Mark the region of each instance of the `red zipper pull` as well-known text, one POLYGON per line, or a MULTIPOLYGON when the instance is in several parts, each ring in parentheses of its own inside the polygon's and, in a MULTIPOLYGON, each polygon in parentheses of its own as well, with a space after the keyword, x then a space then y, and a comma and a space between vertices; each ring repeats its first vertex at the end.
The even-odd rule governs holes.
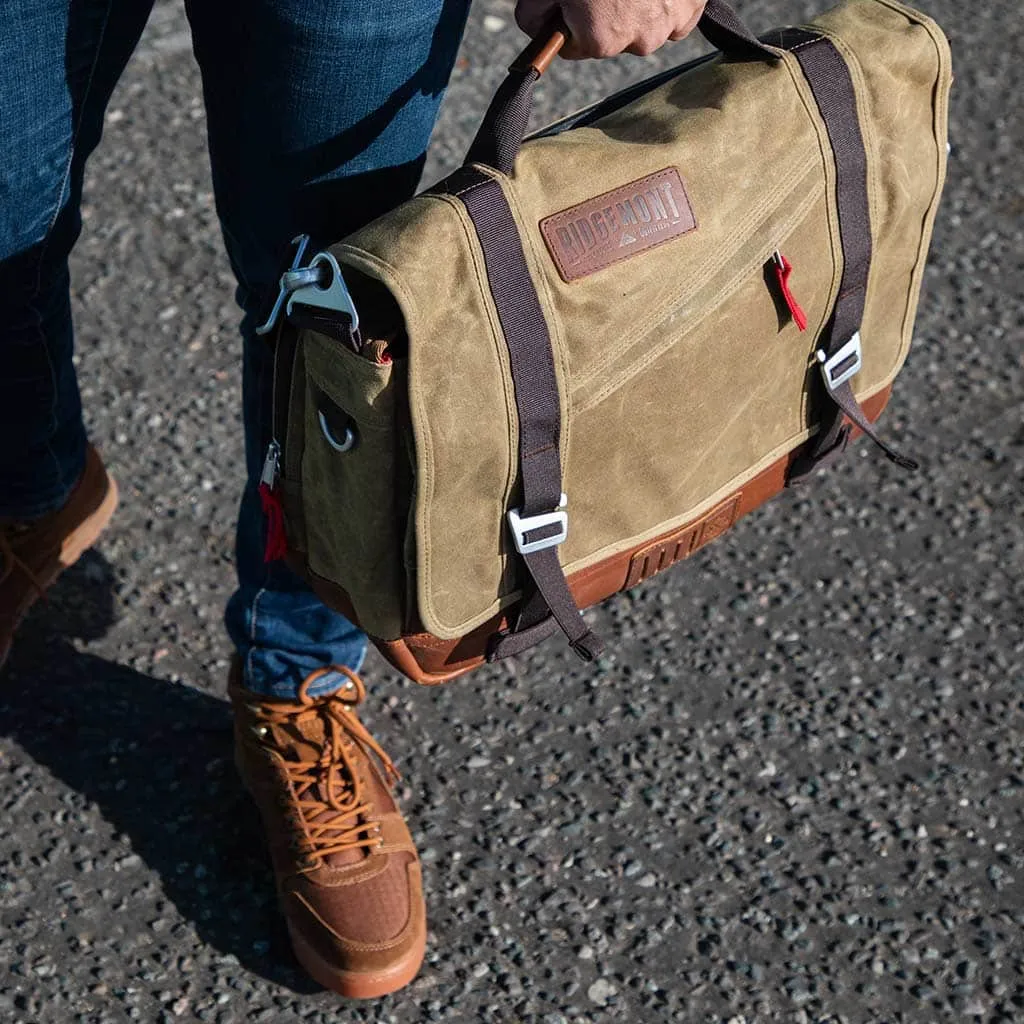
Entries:
POLYGON ((801 332, 805 331, 808 325, 807 316, 792 292, 789 282, 793 267, 780 250, 776 250, 773 254, 772 259, 776 278, 781 292, 795 324, 801 332))
POLYGON ((283 506, 276 484, 279 466, 280 446, 277 441, 271 441, 266 454, 258 488, 262 509, 267 521, 267 531, 264 558, 267 563, 284 558, 287 553, 287 539, 284 522, 283 506))

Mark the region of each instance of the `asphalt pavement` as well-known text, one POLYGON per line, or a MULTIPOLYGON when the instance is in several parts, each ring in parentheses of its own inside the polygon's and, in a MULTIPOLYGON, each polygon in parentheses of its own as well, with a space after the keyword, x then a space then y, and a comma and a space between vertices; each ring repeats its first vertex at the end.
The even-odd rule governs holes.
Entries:
MULTIPOLYGON (((424 860, 430 931, 428 961, 410 989, 370 1005, 346 1004, 308 983, 288 952, 257 818, 231 767, 222 607, 232 584, 233 519, 241 478, 237 314, 211 196, 199 81, 179 3, 162 3, 110 106, 104 140, 88 170, 84 235, 72 264, 79 367, 90 429, 122 486, 123 506, 101 545, 64 578, 26 624, 0 682, 0 1021, 33 1024, 88 1022, 618 1022, 710 1024, 1024 1021, 1024 353, 1022 333, 1024 14, 1018 3, 919 0, 949 31, 956 66, 949 184, 938 222, 913 349, 885 419, 886 433, 923 460, 922 472, 906 476, 863 445, 811 488, 785 494, 679 568, 601 607, 592 619, 613 642, 597 669, 578 664, 556 640, 521 661, 430 690, 402 680, 371 656, 366 721, 403 770, 404 807, 424 860)), ((428 179, 456 166, 519 38, 505 0, 477 2, 428 163, 428 179)), ((652 59, 555 67, 541 87, 539 124, 701 50, 690 41, 652 59)), ((819 5, 789 0, 749 0, 739 8, 757 29, 804 20, 819 5)))

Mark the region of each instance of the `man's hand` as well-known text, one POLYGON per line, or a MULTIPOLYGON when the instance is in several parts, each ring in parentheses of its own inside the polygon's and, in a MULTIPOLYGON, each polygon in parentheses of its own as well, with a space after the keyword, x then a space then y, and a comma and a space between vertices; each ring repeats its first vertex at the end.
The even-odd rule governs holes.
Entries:
POLYGON ((532 37, 537 35, 558 9, 572 37, 560 55, 569 59, 602 58, 626 52, 638 55, 649 55, 667 41, 683 39, 696 27, 707 0, 517 0, 516 19, 520 27, 532 37))

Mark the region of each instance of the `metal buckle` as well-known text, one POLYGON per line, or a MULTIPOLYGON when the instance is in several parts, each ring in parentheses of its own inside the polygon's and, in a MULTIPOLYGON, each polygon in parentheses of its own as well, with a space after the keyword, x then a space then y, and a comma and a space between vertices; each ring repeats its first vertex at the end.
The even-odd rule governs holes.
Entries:
POLYGON ((566 540, 568 527, 567 506, 567 497, 563 492, 558 508, 551 512, 538 514, 531 516, 522 516, 519 509, 509 509, 507 516, 517 551, 524 555, 560 545, 566 540), (526 536, 530 532, 552 525, 560 526, 558 532, 549 537, 533 541, 527 541, 526 536))
POLYGON ((289 293, 289 274, 300 269, 310 242, 310 236, 305 234, 294 237, 292 243, 296 249, 290 268, 282 275, 279 285, 279 291, 273 307, 266 321, 255 329, 256 335, 265 335, 270 333, 275 326, 289 293))
POLYGON ((330 267, 331 279, 325 287, 316 282, 298 288, 288 296, 285 315, 290 315, 295 302, 305 305, 344 313, 351 318, 351 329, 357 331, 359 324, 359 317, 339 266, 335 258, 331 253, 325 251, 317 254, 308 265, 311 270, 323 266, 330 267))
POLYGON ((822 365, 822 371, 826 385, 831 392, 835 390, 858 373, 862 366, 861 338, 859 330, 832 356, 828 357, 823 349, 819 349, 815 355, 822 365))

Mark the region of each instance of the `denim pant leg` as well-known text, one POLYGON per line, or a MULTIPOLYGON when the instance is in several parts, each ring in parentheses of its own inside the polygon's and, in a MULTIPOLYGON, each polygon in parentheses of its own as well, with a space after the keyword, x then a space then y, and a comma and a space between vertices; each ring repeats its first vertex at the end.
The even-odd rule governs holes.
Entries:
MULTIPOLYGON (((291 237, 308 232, 316 245, 335 241, 406 199, 415 189, 436 115, 458 48, 470 0, 258 0, 189 0, 187 7, 203 78, 217 206, 243 309, 243 379, 247 483, 241 503, 237 544, 238 588, 227 605, 226 628, 243 659, 246 686, 257 692, 289 698, 309 673, 332 663, 358 670, 366 650, 366 636, 342 616, 325 607, 282 563, 263 563, 264 524, 256 488, 269 433, 271 381, 270 347, 252 332, 287 262, 291 237)), ((338 672, 320 678, 315 692, 330 692, 344 679, 338 672)))
POLYGON ((104 111, 118 78, 139 37, 151 6, 151 0, 4 0, 0 7, 0 478, 0 518, 30 519, 62 506, 84 468, 86 439, 75 372, 67 258, 81 228, 79 209, 85 160, 100 139, 104 111))

